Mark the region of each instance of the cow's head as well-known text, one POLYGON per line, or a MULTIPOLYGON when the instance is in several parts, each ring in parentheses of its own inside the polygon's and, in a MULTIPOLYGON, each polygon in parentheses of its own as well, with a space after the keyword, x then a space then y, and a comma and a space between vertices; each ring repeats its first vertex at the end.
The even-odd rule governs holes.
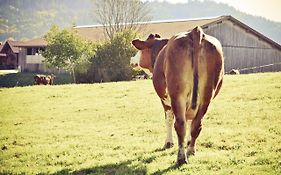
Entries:
POLYGON ((53 74, 49 75, 46 77, 47 84, 52 85, 53 85, 55 77, 57 77, 53 74))
POLYGON ((133 57, 131 59, 131 63, 130 61, 131 66, 136 67, 141 67, 146 73, 148 72, 144 70, 149 70, 150 73, 154 72, 153 71, 154 64, 158 54, 163 47, 167 44, 168 40, 169 39, 161 39, 159 34, 150 34, 146 40, 144 41, 137 39, 132 41, 132 44, 139 50, 137 54, 133 57))

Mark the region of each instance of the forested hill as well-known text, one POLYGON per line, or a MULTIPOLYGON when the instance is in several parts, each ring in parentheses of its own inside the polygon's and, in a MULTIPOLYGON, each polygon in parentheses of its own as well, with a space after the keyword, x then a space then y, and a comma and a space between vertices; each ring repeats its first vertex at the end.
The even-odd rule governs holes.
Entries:
MULTIPOLYGON (((86 25, 95 24, 95 17, 93 14, 94 7, 91 0, 42 0, 38 1, 30 0, 0 0, 0 41, 3 41, 8 38, 13 38, 17 40, 28 39, 43 36, 53 24, 59 25, 61 27, 70 27, 74 25, 86 25)), ((215 2, 206 0, 204 1, 193 0, 183 4, 170 4, 166 2, 152 2, 147 5, 151 8, 152 21, 153 20, 184 19, 191 18, 197 18, 227 15, 231 15, 240 20, 261 33, 279 43, 281 43, 281 23, 277 23, 263 18, 245 14, 225 4, 215 2)))
POLYGON ((0 40, 2 41, 10 37, 18 40, 21 39, 28 39, 41 36, 45 34, 50 28, 54 24, 58 25, 61 27, 69 27, 78 23, 81 24, 91 24, 93 23, 91 15, 92 6, 91 5, 91 0, 35 0, 0 0, 0 40))

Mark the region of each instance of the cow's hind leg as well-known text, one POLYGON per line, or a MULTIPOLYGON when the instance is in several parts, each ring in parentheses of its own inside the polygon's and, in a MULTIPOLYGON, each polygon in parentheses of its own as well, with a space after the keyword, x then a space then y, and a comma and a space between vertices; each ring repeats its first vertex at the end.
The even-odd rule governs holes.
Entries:
POLYGON ((187 120, 187 124, 186 128, 187 132, 187 145, 189 145, 191 141, 191 123, 192 121, 191 120, 187 120))
POLYGON ((186 125, 185 112, 186 106, 184 100, 176 99, 174 100, 172 100, 172 108, 175 115, 175 120, 176 118, 175 125, 175 129, 177 133, 178 139, 178 148, 177 165, 179 166, 185 163, 186 163, 186 159, 184 147, 184 140, 186 133, 186 125))
POLYGON ((196 117, 195 116, 197 112, 197 108, 194 110, 190 108, 188 109, 187 109, 186 113, 187 127, 186 125, 187 133, 187 146, 190 144, 191 140, 191 127, 192 119, 196 117))
POLYGON ((170 109, 166 111, 165 110, 165 114, 166 132, 167 134, 164 147, 162 148, 164 149, 168 149, 172 147, 173 147, 174 143, 173 144, 173 139, 172 135, 174 120, 174 115, 171 109, 170 109))
POLYGON ((190 156, 195 154, 196 150, 196 140, 200 133, 202 129, 202 125, 201 122, 203 117, 207 111, 209 104, 205 105, 200 105, 198 112, 196 116, 192 121, 191 126, 191 139, 189 145, 188 143, 187 154, 186 152, 187 158, 190 156))

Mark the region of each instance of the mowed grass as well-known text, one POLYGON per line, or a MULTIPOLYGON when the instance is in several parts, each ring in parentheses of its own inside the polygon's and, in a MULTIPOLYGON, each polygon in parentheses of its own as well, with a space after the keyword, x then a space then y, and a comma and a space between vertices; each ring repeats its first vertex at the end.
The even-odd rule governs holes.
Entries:
MULTIPOLYGON (((0 174, 138 174, 248 174, 281 174, 281 73, 262 73, 260 74, 226 76, 221 93, 212 103, 203 122, 203 129, 197 143, 197 154, 189 159, 189 163, 180 167, 175 166, 177 151, 177 146, 167 150, 161 150, 165 139, 165 131, 164 114, 159 100, 154 91, 151 80, 97 84, 64 85, 48 86, 36 86, 9 88, 0 88, 0 174)), ((176 135, 174 131, 175 144, 177 142, 176 135)))

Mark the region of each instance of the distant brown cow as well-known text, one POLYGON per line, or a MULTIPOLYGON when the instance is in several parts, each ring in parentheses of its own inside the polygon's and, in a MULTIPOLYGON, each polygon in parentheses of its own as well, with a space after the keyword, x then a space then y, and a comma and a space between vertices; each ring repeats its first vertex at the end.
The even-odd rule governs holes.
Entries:
POLYGON ((53 85, 54 80, 55 76, 53 74, 51 75, 42 75, 36 74, 38 75, 34 76, 34 83, 38 85, 42 84, 45 85, 53 85))
POLYGON ((144 41, 137 39, 131 42, 139 51, 139 66, 150 71, 153 75, 153 84, 156 91, 161 100, 165 113, 167 131, 167 135, 164 148, 169 148, 173 146, 172 131, 173 123, 176 130, 178 138, 178 149, 177 166, 186 163, 186 157, 195 154, 195 142, 202 128, 201 123, 210 103, 218 93, 222 84, 224 71, 222 47, 219 41, 215 38, 204 33, 200 27, 196 27, 190 32, 185 32, 174 36, 170 39, 161 39, 159 35, 151 35, 144 41), (187 152, 185 156, 184 141, 187 133, 187 152))

